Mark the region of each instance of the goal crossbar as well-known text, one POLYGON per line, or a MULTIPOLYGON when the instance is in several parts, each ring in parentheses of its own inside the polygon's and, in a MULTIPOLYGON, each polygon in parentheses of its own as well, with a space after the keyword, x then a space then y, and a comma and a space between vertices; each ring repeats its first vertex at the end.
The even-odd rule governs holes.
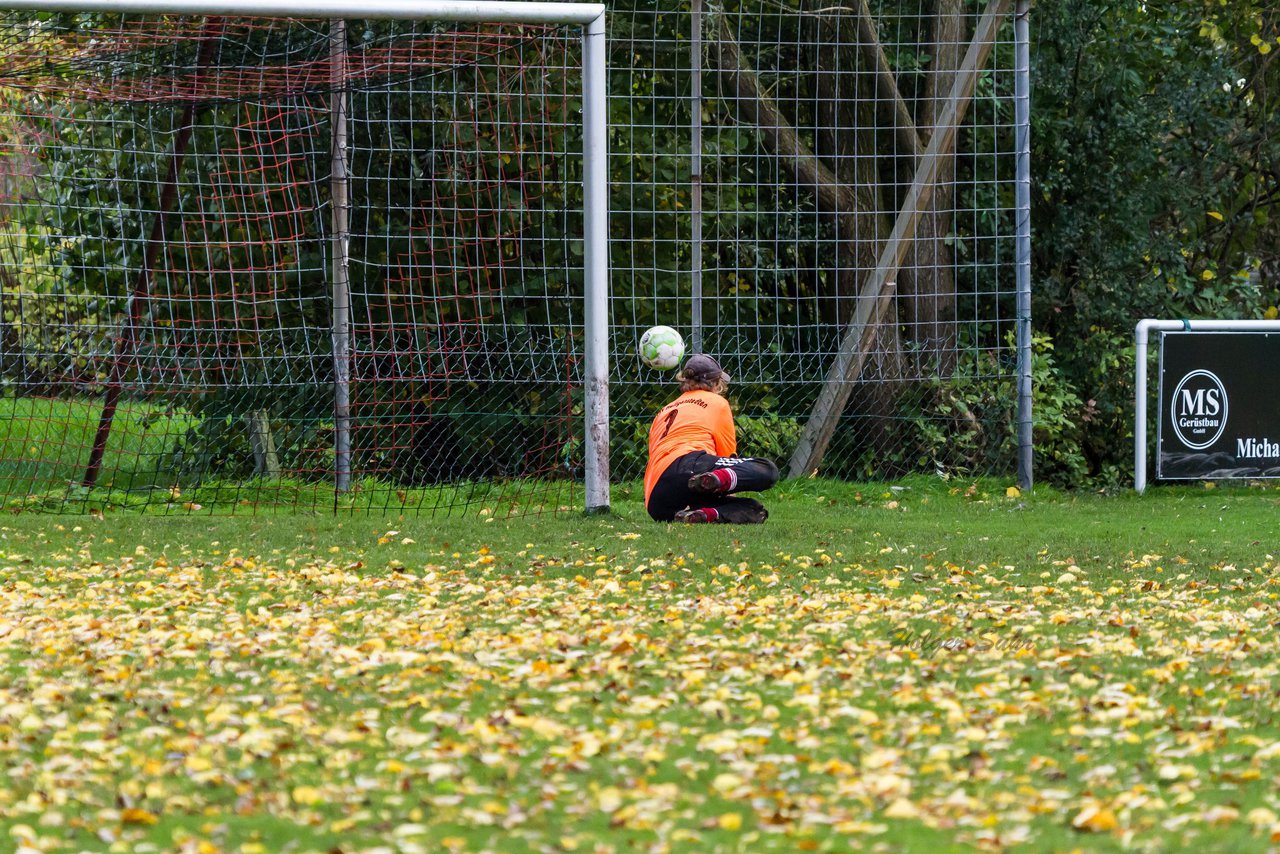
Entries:
POLYGON ((603 3, 505 2, 497 0, 370 0, 361 3, 350 0, 7 0, 0 3, 0 9, 52 12, 93 12, 139 14, 175 14, 259 17, 392 19, 500 23, 563 24, 585 25, 600 21, 605 12, 603 3))

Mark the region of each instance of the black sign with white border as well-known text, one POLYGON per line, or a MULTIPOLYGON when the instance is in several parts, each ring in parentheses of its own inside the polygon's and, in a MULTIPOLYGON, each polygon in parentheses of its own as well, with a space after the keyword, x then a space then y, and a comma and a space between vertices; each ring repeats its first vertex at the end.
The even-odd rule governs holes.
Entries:
POLYGON ((1166 480, 1205 480, 1235 478, 1280 478, 1280 336, 1270 332, 1163 332, 1160 351, 1159 411, 1156 478, 1166 480))

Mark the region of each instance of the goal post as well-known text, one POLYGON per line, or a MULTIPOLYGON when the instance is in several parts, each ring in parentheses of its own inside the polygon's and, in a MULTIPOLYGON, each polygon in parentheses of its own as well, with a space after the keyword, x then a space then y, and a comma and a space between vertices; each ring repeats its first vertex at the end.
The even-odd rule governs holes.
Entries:
MULTIPOLYGON (((586 512, 609 510, 608 155, 605 5, 601 3, 423 0, 0 0, 0 15, 38 13, 39 19, 85 13, 122 21, 132 18, 302 24, 316 46, 297 67, 278 58, 296 49, 291 32, 228 37, 237 51, 257 37, 273 59, 222 69, 205 49, 195 65, 182 66, 177 43, 193 32, 156 26, 126 35, 162 57, 160 91, 131 90, 128 110, 169 101, 183 105, 155 120, 148 162, 166 162, 171 175, 115 175, 116 182, 135 182, 137 198, 159 197, 137 210, 130 233, 93 237, 125 260, 143 258, 123 314, 98 322, 90 336, 129 350, 144 314, 175 342, 177 320, 157 320, 166 301, 193 324, 180 343, 154 347, 144 370, 137 354, 116 352, 97 361, 112 368, 71 386, 105 394, 85 480, 94 485, 127 371, 135 394, 154 376, 175 388, 191 375, 254 373, 254 383, 270 383, 274 364, 253 341, 277 336, 281 352, 302 332, 267 327, 288 312, 308 314, 313 340, 318 312, 282 283, 327 279, 330 364, 326 369, 308 352, 311 375, 288 379, 303 392, 319 383, 330 384, 332 443, 326 462, 337 495, 359 487, 352 430, 385 431, 378 472, 401 475, 410 444, 435 478, 468 481, 478 469, 434 460, 429 445, 450 410, 441 389, 470 380, 475 367, 493 400, 520 377, 521 359, 540 364, 539 382, 581 387, 581 402, 560 405, 562 413, 581 412, 579 439, 530 438, 531 453, 581 474, 586 512), (183 130, 200 111, 241 100, 250 105, 227 132, 236 139, 229 154, 183 130), (371 423, 361 424, 352 367, 371 384, 392 382, 389 400, 403 408, 412 436, 402 435, 365 401, 371 423), (539 28, 580 29, 580 63, 538 48, 539 28), (385 112, 362 150, 351 127, 353 88, 361 86, 367 113, 385 112), (410 35, 397 42, 373 32, 349 32, 356 22, 408 22, 410 35), (365 199, 353 182, 352 157, 360 157, 365 186, 383 192, 402 170, 407 188, 365 199), (169 260, 171 251, 201 256, 196 275, 222 283, 191 287, 192 272, 169 260), (452 43, 427 44, 449 25, 474 25, 452 43), (306 105, 263 111, 262 102, 305 94, 306 105), (538 312, 560 326, 533 332, 518 327, 538 312), (434 79, 463 76, 471 88, 450 92, 434 79), (273 206, 272 193, 306 197, 293 208, 273 206), (504 82, 528 88, 509 98, 493 90, 504 82), (169 290, 147 293, 155 275, 168 276, 169 290), (547 62, 550 71, 520 64, 527 53, 547 62), (400 95, 415 99, 412 110, 387 106, 400 95), (362 266, 365 284, 351 284, 350 265, 362 266), (362 55, 347 57, 346 45, 364 38, 362 55), (224 183, 220 188, 191 190, 196 180, 224 183), (534 113, 545 96, 555 117, 534 113), (220 329, 218 317, 232 315, 234 328, 220 329), (552 76, 563 89, 542 94, 552 76), (265 307, 263 288, 280 304, 265 307), (578 327, 563 344, 565 323, 578 327), (261 230, 250 239, 237 230, 261 230), (577 152, 566 148, 580 134, 577 152)), ((118 66, 130 56, 99 44, 92 59, 52 63, 13 47, 5 73, 45 103, 48 127, 60 109, 90 127, 96 120, 54 103, 52 94, 120 100, 118 66), (99 83, 67 82, 81 72, 102 75, 99 83), (62 75, 56 84, 36 81, 39 74, 62 75)), ((250 424, 259 473, 280 467, 266 411, 250 401, 227 424, 250 424)), ((16 259, 32 240, 7 232, 9 274, 31 263, 53 268, 53 249, 32 262, 16 259)), ((5 146, 9 160, 33 160, 23 142, 5 146)), ((497 478, 520 478, 518 467, 498 465, 497 478)), ((15 306, 31 304, 21 287, 11 287, 15 306)), ((20 204, 0 198, 6 223, 20 204)), ((124 163, 137 152, 121 142, 124 163)))

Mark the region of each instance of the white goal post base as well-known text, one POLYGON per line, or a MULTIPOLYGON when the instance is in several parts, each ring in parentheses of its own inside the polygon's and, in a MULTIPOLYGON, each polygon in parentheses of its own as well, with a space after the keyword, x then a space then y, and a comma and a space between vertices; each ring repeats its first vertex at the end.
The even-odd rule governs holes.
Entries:
POLYGON ((1147 472, 1147 436, 1148 406, 1147 362, 1149 341, 1152 332, 1179 331, 1223 331, 1228 332, 1255 331, 1280 331, 1280 320, 1177 320, 1143 319, 1135 327, 1135 414, 1134 435, 1135 491, 1140 494, 1144 492, 1148 483, 1147 472))

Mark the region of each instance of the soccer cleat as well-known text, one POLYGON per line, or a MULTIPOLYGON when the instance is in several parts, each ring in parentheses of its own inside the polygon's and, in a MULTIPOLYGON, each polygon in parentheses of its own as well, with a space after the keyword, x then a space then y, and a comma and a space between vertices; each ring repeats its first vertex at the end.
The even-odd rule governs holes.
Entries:
POLYGON ((730 469, 717 469, 692 476, 688 483, 688 488, 697 493, 712 495, 718 495, 728 493, 736 484, 736 477, 730 469))
POLYGON ((718 520, 718 512, 713 508, 697 508, 695 509, 686 509, 679 511, 675 514, 674 521, 679 523, 690 524, 713 523, 718 520))

